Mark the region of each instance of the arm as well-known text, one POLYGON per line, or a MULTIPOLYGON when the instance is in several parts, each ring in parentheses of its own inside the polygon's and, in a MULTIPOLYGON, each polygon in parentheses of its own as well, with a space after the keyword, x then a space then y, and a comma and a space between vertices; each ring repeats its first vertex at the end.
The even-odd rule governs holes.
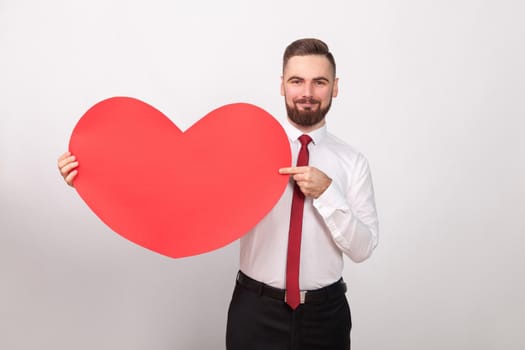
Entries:
POLYGON ((313 204, 323 218, 331 233, 338 247, 355 262, 365 261, 372 253, 378 242, 378 222, 371 173, 367 161, 361 157, 355 169, 349 188, 346 193, 334 183, 319 197, 314 200, 313 204))
POLYGON ((366 260, 371 254, 378 242, 378 223, 371 174, 366 158, 360 156, 352 175, 349 188, 344 191, 325 174, 321 171, 313 167, 304 167, 286 168, 279 170, 283 174, 291 174, 305 195, 313 198, 313 204, 325 222, 337 246, 356 263, 366 260))

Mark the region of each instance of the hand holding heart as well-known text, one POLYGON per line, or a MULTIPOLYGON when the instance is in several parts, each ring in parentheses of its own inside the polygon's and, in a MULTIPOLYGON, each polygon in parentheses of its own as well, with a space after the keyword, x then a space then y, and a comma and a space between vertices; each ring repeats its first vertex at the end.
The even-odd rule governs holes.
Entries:
POLYGON ((66 183, 70 186, 74 187, 74 179, 78 173, 76 169, 78 166, 78 162, 76 161, 76 157, 69 152, 65 152, 65 153, 61 155, 58 159, 58 168, 66 183))

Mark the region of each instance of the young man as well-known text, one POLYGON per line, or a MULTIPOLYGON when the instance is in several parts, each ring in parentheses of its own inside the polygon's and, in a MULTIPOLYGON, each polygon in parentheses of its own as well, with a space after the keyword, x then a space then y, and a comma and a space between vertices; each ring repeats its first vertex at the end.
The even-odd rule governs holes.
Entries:
MULTIPOLYGON (((256 350, 323 349, 350 350, 351 315, 345 294, 347 285, 342 281, 343 255, 347 255, 355 262, 363 261, 370 256, 378 241, 378 224, 369 165, 363 155, 327 132, 325 117, 338 90, 335 61, 326 44, 316 39, 302 39, 289 44, 284 53, 281 93, 284 97, 287 111, 287 122, 283 125, 289 137, 295 166, 278 170, 292 179, 278 202, 268 215, 247 234, 241 238, 240 267, 228 314, 226 345, 228 350, 256 350)), ((58 165, 66 182, 72 186, 78 164, 72 155, 66 153, 59 158, 58 165)))
POLYGON ((256 349, 335 349, 350 349, 351 316, 345 294, 346 286, 342 280, 343 253, 358 263, 369 257, 377 244, 378 226, 371 175, 366 159, 355 150, 327 132, 325 118, 330 108, 332 100, 339 93, 335 61, 326 44, 316 39, 303 39, 291 43, 284 52, 281 92, 285 100, 288 119, 284 126, 289 137, 294 157, 301 165, 296 167, 280 169, 281 174, 291 176, 293 180, 275 207, 251 232, 241 238, 240 268, 228 315, 227 350, 256 349), (299 303, 289 301, 293 286, 298 283, 300 291, 299 303), (297 219, 296 202, 302 198, 302 218, 297 219), (299 259, 291 252, 293 245, 299 245, 299 259), (298 220, 301 238, 293 238, 292 232, 296 231, 298 220), (297 268, 292 267, 294 258, 300 274, 291 275, 297 268))

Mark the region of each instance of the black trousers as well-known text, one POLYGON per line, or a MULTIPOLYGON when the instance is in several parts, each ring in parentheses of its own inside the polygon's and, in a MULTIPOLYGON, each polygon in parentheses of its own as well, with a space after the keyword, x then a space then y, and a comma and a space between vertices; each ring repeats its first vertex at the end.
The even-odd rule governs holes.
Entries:
POLYGON ((283 301, 259 294, 240 285, 237 281, 233 294, 228 313, 228 317, 226 337, 226 350, 350 350, 351 315, 347 300, 344 294, 319 303, 311 303, 301 304, 294 311, 283 301))

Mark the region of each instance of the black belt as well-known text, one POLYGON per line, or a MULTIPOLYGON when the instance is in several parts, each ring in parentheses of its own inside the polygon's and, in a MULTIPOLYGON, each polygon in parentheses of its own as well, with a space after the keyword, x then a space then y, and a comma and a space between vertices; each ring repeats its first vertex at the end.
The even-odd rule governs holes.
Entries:
MULTIPOLYGON (((301 304, 308 303, 320 303, 343 295, 347 290, 346 284, 342 278, 336 282, 328 286, 319 289, 307 291, 301 291, 301 304)), ((237 276, 237 283, 245 288, 262 296, 266 296, 277 300, 286 301, 286 291, 283 289, 276 288, 255 280, 246 275, 240 270, 237 276)))

